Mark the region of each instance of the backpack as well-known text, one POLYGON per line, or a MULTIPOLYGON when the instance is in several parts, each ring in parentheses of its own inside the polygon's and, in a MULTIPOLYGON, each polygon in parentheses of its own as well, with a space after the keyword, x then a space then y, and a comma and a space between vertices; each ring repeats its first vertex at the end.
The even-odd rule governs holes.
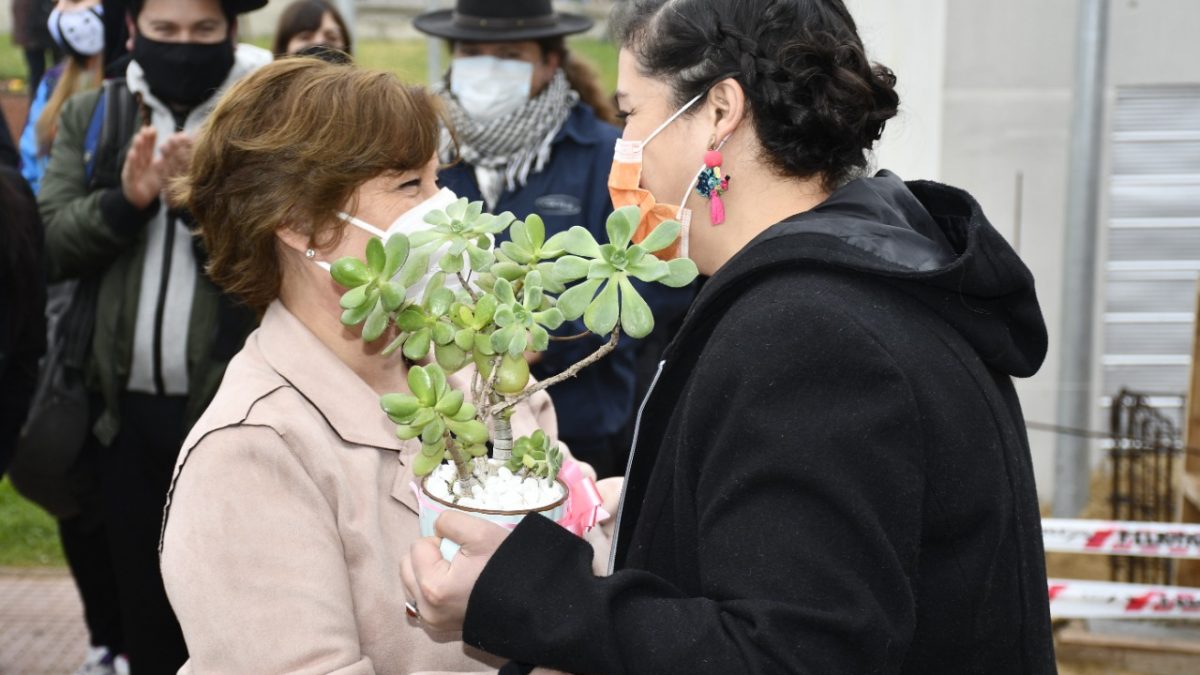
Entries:
MULTIPOLYGON (((22 429, 9 473, 14 487, 24 496, 60 519, 78 514, 80 510, 78 495, 82 479, 75 470, 80 453, 90 438, 93 419, 90 395, 85 385, 85 372, 94 330, 99 277, 67 281, 51 286, 47 294, 47 352, 40 365, 38 382, 27 419, 22 429)), ((85 175, 89 191, 119 186, 124 149, 136 130, 138 106, 124 79, 105 80, 89 123, 84 142, 85 175)))

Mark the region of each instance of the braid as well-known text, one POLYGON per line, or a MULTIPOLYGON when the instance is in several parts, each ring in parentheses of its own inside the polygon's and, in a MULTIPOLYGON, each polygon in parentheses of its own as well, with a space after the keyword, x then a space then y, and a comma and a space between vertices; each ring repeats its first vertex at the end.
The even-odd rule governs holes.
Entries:
POLYGON ((889 69, 869 62, 853 20, 841 0, 634 0, 628 0, 613 20, 620 43, 635 50, 645 71, 672 82, 679 106, 704 92, 722 78, 733 77, 744 89, 757 134, 769 160, 782 174, 805 178, 819 175, 832 188, 859 174, 867 165, 866 153, 883 134, 886 122, 896 115, 900 99, 895 91, 896 78, 889 69))

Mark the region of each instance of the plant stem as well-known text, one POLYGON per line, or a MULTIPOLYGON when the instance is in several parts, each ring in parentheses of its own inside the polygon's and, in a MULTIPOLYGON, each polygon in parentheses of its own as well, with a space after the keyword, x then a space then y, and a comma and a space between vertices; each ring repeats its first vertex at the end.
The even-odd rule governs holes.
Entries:
POLYGON ((456 274, 463 288, 464 288, 471 298, 473 302, 478 302, 480 296, 471 288, 468 277, 466 276, 461 271, 456 274))
MULTIPOLYGON (((501 414, 494 418, 493 458, 498 460, 507 461, 511 459, 514 442, 511 421, 505 415, 501 414)), ((493 403, 501 401, 500 397, 493 395, 493 403)))
POLYGON ((590 331, 586 331, 579 334, 570 336, 550 336, 550 341, 555 342, 565 342, 574 341, 585 338, 591 335, 590 331))
POLYGON ((491 408, 490 415, 495 416, 531 397, 535 394, 559 383, 576 376, 580 371, 602 359, 615 349, 620 337, 620 326, 618 325, 614 330, 609 341, 588 357, 573 365, 558 375, 539 382, 535 385, 527 389, 519 395, 508 399, 504 402, 491 408))
POLYGON ((446 440, 447 449, 455 463, 458 474, 458 482, 464 493, 470 490, 473 474, 470 461, 457 446, 451 436, 447 433, 446 440))

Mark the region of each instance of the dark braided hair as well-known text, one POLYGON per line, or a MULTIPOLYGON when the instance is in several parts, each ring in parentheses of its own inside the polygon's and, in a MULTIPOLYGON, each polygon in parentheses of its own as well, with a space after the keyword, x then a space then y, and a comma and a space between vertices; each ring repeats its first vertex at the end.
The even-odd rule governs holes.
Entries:
POLYGON ((892 70, 868 60, 854 21, 842 0, 625 0, 615 9, 611 26, 619 44, 635 53, 643 73, 671 83, 679 107, 727 77, 735 79, 745 91, 751 117, 767 159, 782 175, 800 178, 819 177, 830 190, 859 175, 867 165, 867 153, 882 135, 886 122, 897 114, 899 99, 892 70))

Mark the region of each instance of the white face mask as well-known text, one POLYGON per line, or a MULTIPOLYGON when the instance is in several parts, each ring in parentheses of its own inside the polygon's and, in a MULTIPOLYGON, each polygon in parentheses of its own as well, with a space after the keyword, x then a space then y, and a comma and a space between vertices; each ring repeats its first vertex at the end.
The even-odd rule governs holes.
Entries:
POLYGON ((50 14, 47 26, 54 41, 73 55, 86 58, 97 55, 103 51, 105 44, 105 30, 103 22, 103 6, 97 5, 89 8, 70 10, 63 12, 55 8, 50 14))
POLYGON ((532 64, 523 61, 485 56, 453 59, 451 74, 451 91, 461 106, 472 119, 482 122, 488 122, 512 113, 530 100, 534 68, 532 64))
MULTIPOLYGON (((385 231, 344 212, 339 212, 338 216, 347 222, 386 242, 393 234, 402 234, 409 236, 416 232, 429 229, 432 227, 424 221, 425 216, 434 211, 444 210, 459 199, 450 188, 442 188, 438 193, 399 216, 385 231)), ((422 296, 435 271, 431 270, 423 279, 407 290, 407 299, 413 300, 422 296)), ((448 277, 445 286, 455 292, 463 287, 456 277, 448 277)), ((431 256, 431 260, 436 261, 449 249, 448 244, 431 256)), ((327 271, 331 270, 332 264, 325 261, 314 261, 317 265, 327 271)))

